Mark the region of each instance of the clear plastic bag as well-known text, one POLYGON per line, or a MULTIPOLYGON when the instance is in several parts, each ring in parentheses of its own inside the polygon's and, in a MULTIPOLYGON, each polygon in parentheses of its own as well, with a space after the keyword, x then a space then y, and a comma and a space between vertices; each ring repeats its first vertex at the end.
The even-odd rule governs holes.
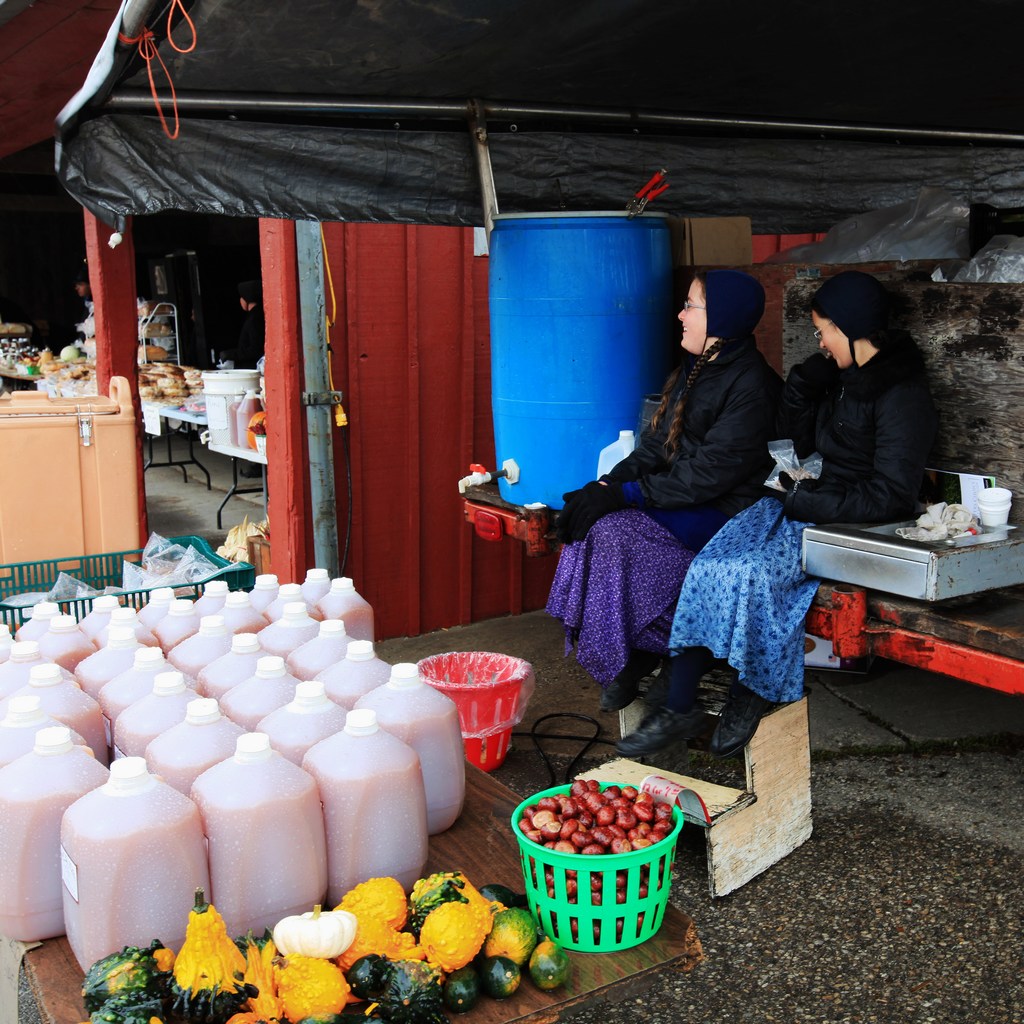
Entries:
POLYGON ((779 475, 784 471, 792 480, 809 479, 816 479, 820 476, 823 462, 821 454, 815 452, 802 461, 795 451, 794 443, 790 438, 768 442, 768 450, 776 464, 765 481, 765 486, 781 491, 786 490, 779 481, 779 475))
POLYGON ((190 585, 202 582, 223 571, 223 567, 215 564, 194 548, 174 543, 155 533, 149 538, 142 554, 140 563, 125 562, 123 568, 123 586, 126 591, 134 591, 159 587, 172 587, 190 585))
POLYGON ((53 586, 46 596, 47 600, 57 603, 73 601, 100 596, 101 592, 90 585, 69 574, 61 572, 57 577, 53 586))
POLYGON ((1024 283, 1024 238, 1010 235, 995 235, 951 278, 954 283, 1024 283))

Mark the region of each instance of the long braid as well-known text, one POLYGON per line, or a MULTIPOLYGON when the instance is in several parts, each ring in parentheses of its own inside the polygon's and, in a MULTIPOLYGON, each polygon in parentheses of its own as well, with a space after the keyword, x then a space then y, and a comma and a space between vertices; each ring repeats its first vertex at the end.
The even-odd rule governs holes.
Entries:
POLYGON ((677 406, 665 445, 666 454, 670 457, 676 452, 683 429, 683 420, 685 407, 695 381, 703 369, 713 356, 715 356, 728 339, 719 338, 709 347, 698 358, 687 376, 683 392, 677 406))

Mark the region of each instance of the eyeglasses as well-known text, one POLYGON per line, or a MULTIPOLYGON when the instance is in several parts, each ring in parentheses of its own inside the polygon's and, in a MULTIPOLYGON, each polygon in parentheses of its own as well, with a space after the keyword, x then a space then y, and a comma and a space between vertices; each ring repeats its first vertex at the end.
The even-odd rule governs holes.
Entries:
MULTIPOLYGON (((816 341, 820 342, 821 341, 823 329, 822 328, 818 328, 813 330, 813 335, 816 341)), ((827 321, 825 326, 834 326, 833 321, 827 321)))
POLYGON ((699 305, 686 301, 683 306, 683 310, 686 311, 693 309, 706 310, 706 307, 699 305))

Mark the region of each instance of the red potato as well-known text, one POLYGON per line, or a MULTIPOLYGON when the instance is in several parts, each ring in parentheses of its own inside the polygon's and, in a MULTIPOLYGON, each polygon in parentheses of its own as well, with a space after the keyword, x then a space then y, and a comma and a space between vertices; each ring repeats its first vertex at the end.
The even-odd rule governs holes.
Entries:
POLYGON ((573 781, 570 787, 570 795, 573 797, 577 797, 582 795, 589 791, 587 784, 585 780, 578 779, 573 781))
POLYGON ((595 818, 598 825, 605 826, 611 825, 616 819, 616 809, 609 805, 605 805, 598 809, 595 815, 595 818))
POLYGON ((646 802, 642 802, 638 801, 634 803, 632 811, 639 821, 651 823, 655 817, 655 812, 654 805, 646 802))
POLYGON ((579 831, 581 827, 578 819, 572 818, 563 821, 560 831, 560 837, 565 840, 570 839, 575 832, 579 831))
POLYGON ((547 821, 540 827, 539 831, 547 838, 557 838, 561 836, 562 824, 556 819, 552 819, 551 821, 547 821))
POLYGON ((631 852, 633 848, 629 839, 624 837, 618 837, 612 840, 610 848, 610 852, 614 854, 625 853, 631 852))
POLYGON ((600 785, 598 781, 593 779, 586 780, 587 788, 590 792, 599 792, 600 788, 600 785))
POLYGON ((590 831, 579 829, 571 834, 570 840, 577 849, 581 849, 585 846, 589 845, 593 840, 590 831))
POLYGON ((603 855, 606 848, 599 843, 596 842, 584 847, 580 851, 581 854, 586 855, 603 855))
POLYGON ((540 809, 532 817, 533 828, 542 829, 546 823, 557 821, 556 815, 550 809, 540 809))
POLYGON ((632 837, 630 841, 632 844, 633 849, 639 849, 648 848, 655 844, 650 839, 642 837, 638 837, 634 839, 632 837))
POLYGON ((655 816, 656 820, 662 820, 671 819, 673 815, 673 805, 659 802, 655 804, 655 816))
POLYGON ((627 785, 622 787, 621 792, 622 796, 634 801, 639 797, 639 791, 633 786, 627 785))
POLYGON ((621 788, 617 785, 609 785, 603 792, 608 799, 623 795, 622 794, 621 788))
POLYGON ((533 842, 540 843, 544 840, 540 830, 530 829, 525 831, 524 830, 524 835, 533 842))
POLYGON ((596 814, 604 807, 606 802, 600 793, 593 792, 587 794, 584 798, 584 804, 591 813, 596 814))
POLYGON ((554 843, 553 847, 556 851, 574 854, 578 852, 576 847, 570 840, 560 839, 554 843))
POLYGON ((602 826, 597 826, 590 832, 595 842, 605 848, 610 847, 612 840, 616 838, 610 827, 602 826))
POLYGON ((578 816, 578 819, 583 827, 588 829, 592 827, 595 823, 594 815, 588 809, 581 809, 578 816))
POLYGON ((613 823, 607 826, 608 829, 615 838, 626 838, 626 832, 620 825, 613 823))
POLYGON ((633 828, 637 825, 638 819, 635 814, 628 810, 620 810, 616 815, 615 820, 615 824, 627 830, 633 828))
POLYGON ((563 819, 570 818, 576 818, 579 813, 579 806, 575 800, 571 798, 563 797, 560 799, 559 814, 563 819))

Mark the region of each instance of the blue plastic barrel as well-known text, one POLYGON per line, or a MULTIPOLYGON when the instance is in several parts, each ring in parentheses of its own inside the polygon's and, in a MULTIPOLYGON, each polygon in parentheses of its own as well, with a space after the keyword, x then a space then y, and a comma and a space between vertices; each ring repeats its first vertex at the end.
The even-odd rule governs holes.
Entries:
POLYGON ((670 234, 667 217, 647 214, 631 219, 623 213, 516 214, 496 216, 490 240, 489 292, 492 363, 492 404, 498 469, 510 458, 519 466, 519 482, 498 481, 500 494, 507 501, 521 505, 537 502, 561 509, 563 493, 594 479, 600 451, 626 429, 635 429, 644 395, 661 390, 671 360, 673 324, 670 234))

